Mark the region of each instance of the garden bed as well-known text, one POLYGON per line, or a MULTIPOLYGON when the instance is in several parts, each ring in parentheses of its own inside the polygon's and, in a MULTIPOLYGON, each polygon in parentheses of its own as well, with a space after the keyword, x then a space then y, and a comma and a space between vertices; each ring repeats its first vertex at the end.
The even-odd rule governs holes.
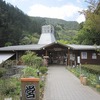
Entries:
POLYGON ((40 78, 40 83, 39 81, 40 85, 40 100, 42 100, 43 96, 45 81, 47 69, 47 67, 42 65, 42 58, 38 57, 37 56, 35 53, 31 52, 27 52, 25 56, 24 54, 22 57, 24 59, 22 59, 25 65, 26 65, 25 67, 21 66, 17 67, 18 70, 16 71, 16 70, 17 69, 11 66, 15 64, 12 64, 12 61, 8 61, 7 63, 5 62, 2 67, 2 70, 0 70, 0 100, 4 100, 4 98, 12 98, 12 100, 20 100, 21 86, 21 80, 19 79, 24 78, 32 77, 36 78, 40 78), (7 74, 9 71, 8 72, 8 68, 10 71, 11 72, 17 71, 16 72, 13 74, 11 73, 10 75, 6 75, 10 77, 5 77, 4 73, 5 74, 7 74), (14 70, 15 71, 10 70, 13 68, 14 70), (6 68, 7 70, 5 70, 6 68))
POLYGON ((43 67, 41 69, 41 73, 38 77, 37 73, 37 69, 30 67, 26 67, 26 68, 22 70, 22 74, 18 76, 20 76, 21 77, 16 77, 16 75, 6 78, 2 77, 0 79, 0 100, 4 100, 4 98, 12 98, 12 100, 20 100, 21 87, 21 83, 20 78, 23 77, 31 77, 29 76, 34 77, 40 78, 40 83, 39 81, 40 87, 40 91, 39 89, 40 93, 40 100, 42 100, 44 91, 45 82, 46 76, 47 68, 43 67))
POLYGON ((81 67, 80 66, 74 67, 74 68, 68 68, 69 71, 71 71, 74 75, 77 76, 78 78, 80 78, 80 74, 83 74, 85 77, 87 77, 87 85, 89 85, 90 87, 93 87, 95 89, 100 92, 100 80, 99 80, 99 75, 100 75, 99 71, 97 69, 98 69, 98 66, 97 65, 87 65, 87 66, 86 65, 82 65, 81 67), (97 66, 97 67, 93 68, 93 66, 97 66), (92 66, 91 68, 90 66, 92 66), (89 66, 89 67, 88 67, 89 66))
POLYGON ((82 65, 82 67, 88 69, 86 70, 90 70, 93 74, 94 73, 100 74, 100 65, 95 65, 85 64, 87 65, 82 65))

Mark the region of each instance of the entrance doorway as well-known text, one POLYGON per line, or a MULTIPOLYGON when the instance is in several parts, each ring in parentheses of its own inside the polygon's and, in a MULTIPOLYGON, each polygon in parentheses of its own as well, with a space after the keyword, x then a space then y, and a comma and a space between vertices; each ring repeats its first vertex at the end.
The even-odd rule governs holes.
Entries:
POLYGON ((65 52, 61 51, 52 51, 54 52, 49 52, 49 56, 48 63, 51 64, 66 64, 66 61, 67 57, 65 52))

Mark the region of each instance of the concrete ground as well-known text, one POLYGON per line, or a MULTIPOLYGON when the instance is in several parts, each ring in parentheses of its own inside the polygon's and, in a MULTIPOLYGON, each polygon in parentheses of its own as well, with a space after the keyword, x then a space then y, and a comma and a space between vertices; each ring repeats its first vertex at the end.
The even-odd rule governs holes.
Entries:
POLYGON ((90 87, 82 85, 80 82, 80 80, 71 73, 63 66, 59 66, 55 65, 57 66, 50 66, 48 69, 48 73, 46 81, 45 89, 44 93, 44 97, 43 100, 100 100, 100 94, 90 88, 90 87))

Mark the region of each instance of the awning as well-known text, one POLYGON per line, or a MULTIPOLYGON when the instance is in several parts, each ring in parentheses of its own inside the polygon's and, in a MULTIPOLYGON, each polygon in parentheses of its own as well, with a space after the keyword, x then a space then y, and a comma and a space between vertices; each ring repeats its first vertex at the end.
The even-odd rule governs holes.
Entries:
POLYGON ((15 54, 13 53, 4 53, 6 54, 2 53, 4 54, 0 54, 0 64, 10 58, 15 54))

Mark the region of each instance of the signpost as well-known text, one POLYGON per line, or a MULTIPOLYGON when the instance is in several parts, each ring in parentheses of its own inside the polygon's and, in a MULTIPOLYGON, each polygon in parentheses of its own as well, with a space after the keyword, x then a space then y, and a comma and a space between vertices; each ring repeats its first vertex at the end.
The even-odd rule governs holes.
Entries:
POLYGON ((80 60, 80 56, 77 57, 77 62, 80 66, 80 75, 81 73, 81 65, 80 60))
POLYGON ((77 63, 80 64, 80 56, 78 56, 77 59, 77 63))
POLYGON ((21 78, 21 88, 22 96, 22 100, 39 100, 39 78, 21 78))

